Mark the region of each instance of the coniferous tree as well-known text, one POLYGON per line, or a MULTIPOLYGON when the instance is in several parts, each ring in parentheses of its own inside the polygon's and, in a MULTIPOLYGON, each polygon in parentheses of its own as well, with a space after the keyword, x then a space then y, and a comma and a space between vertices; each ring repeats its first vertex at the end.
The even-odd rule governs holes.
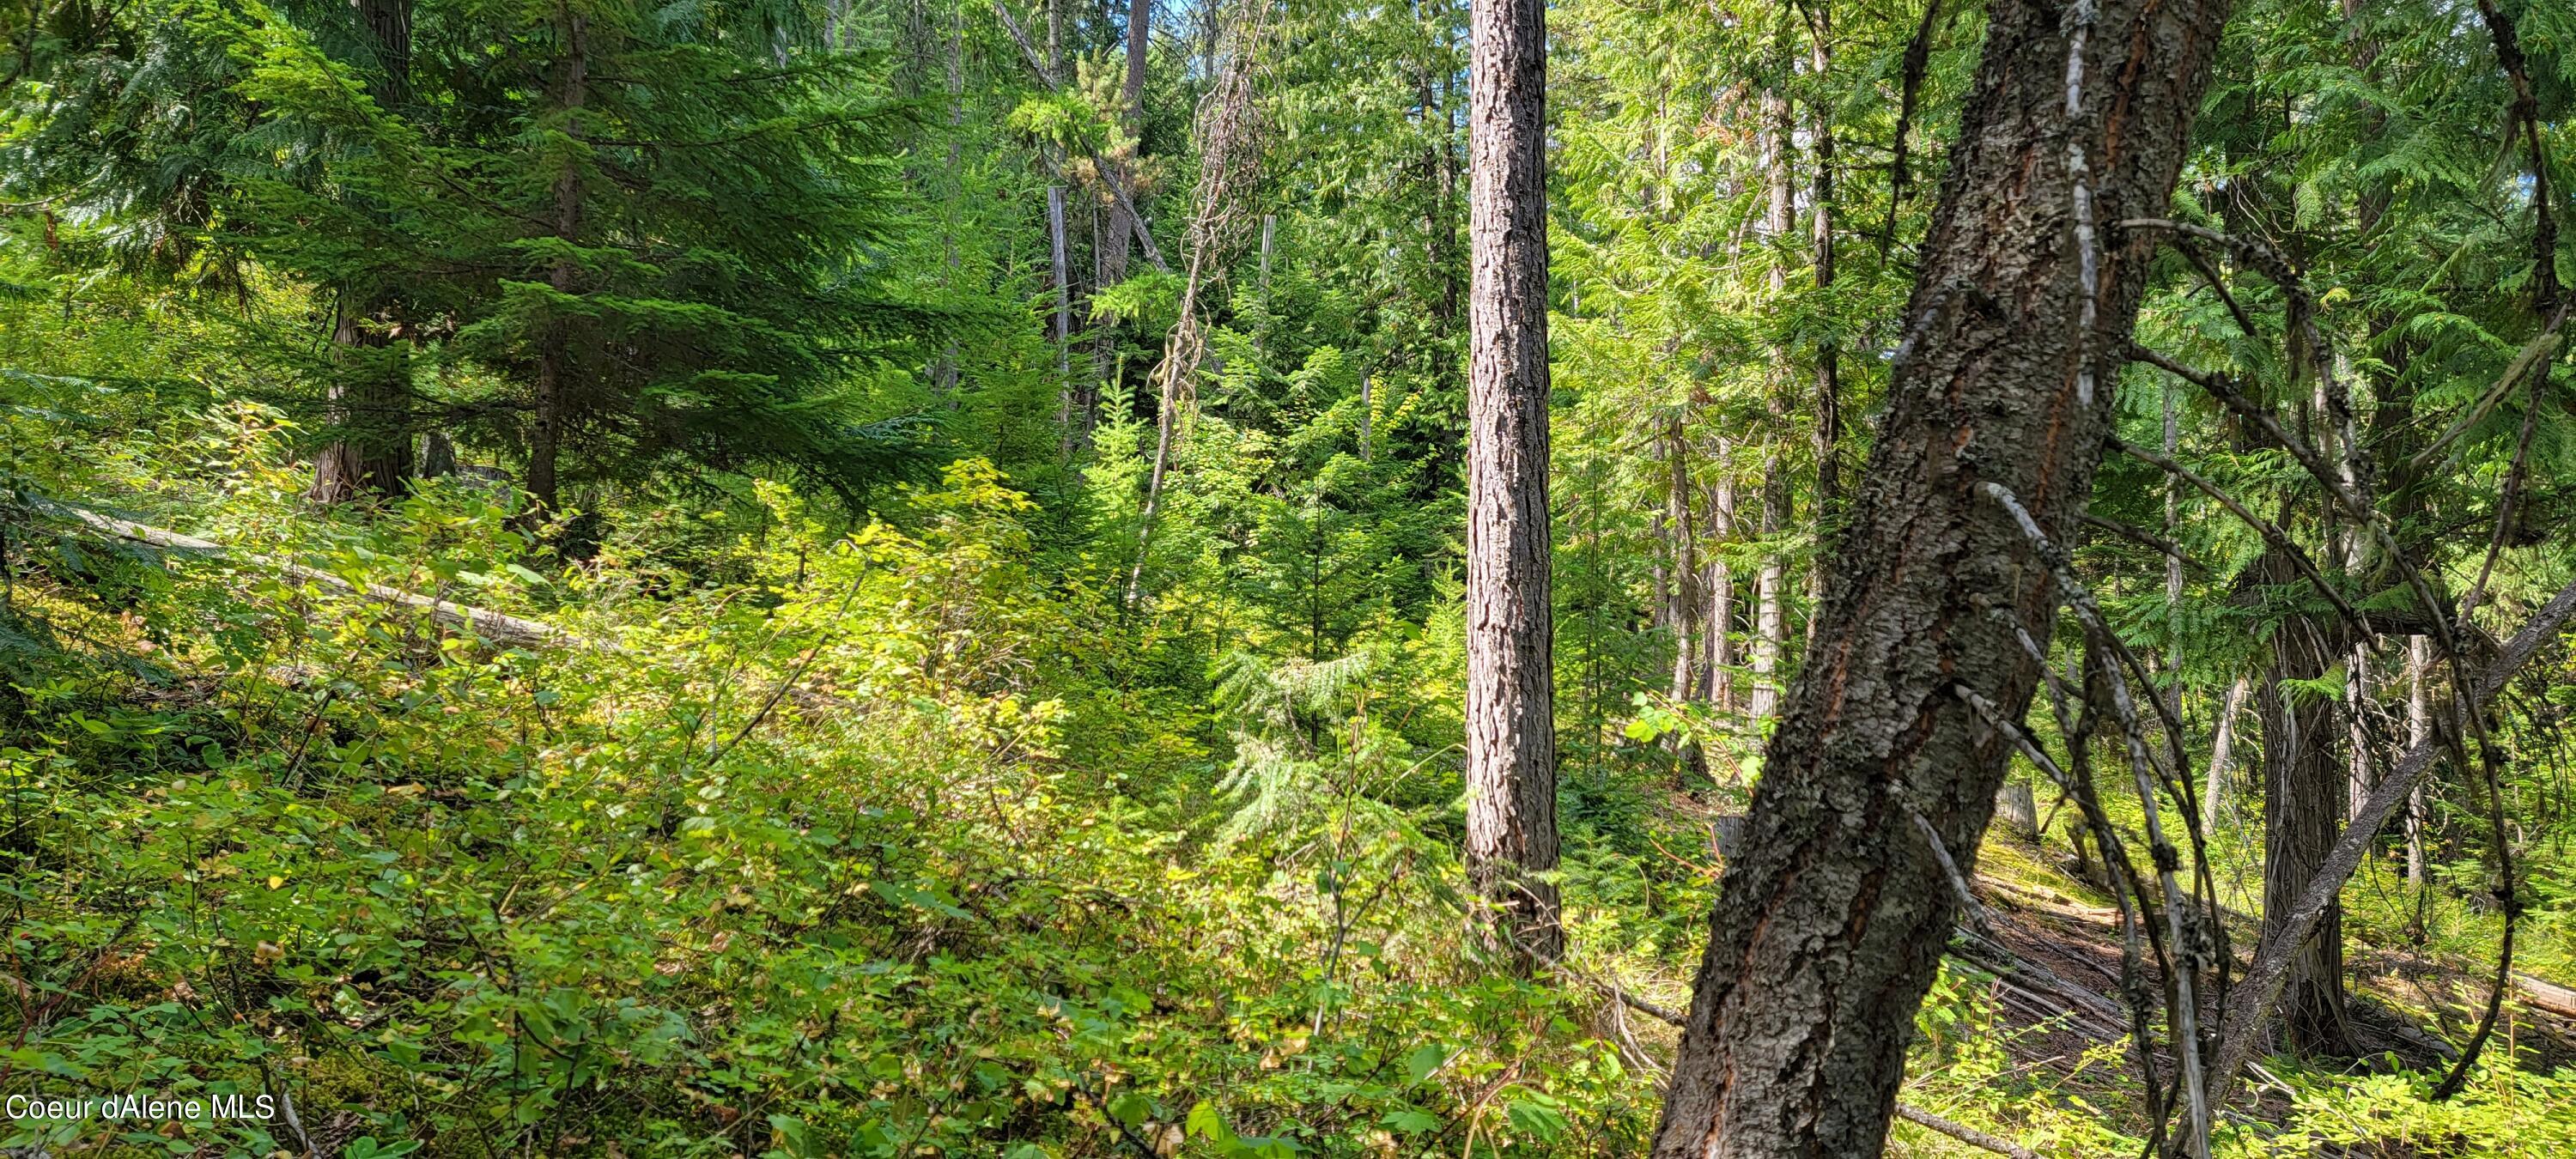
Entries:
POLYGON ((2010 754, 2006 734, 1980 721, 1966 691, 2019 720, 2040 675, 2016 633, 2045 638, 2054 626, 2053 576, 1998 494, 2038 513, 2041 532, 2062 543, 2089 495, 2111 420, 2112 386, 2143 289, 2153 237, 2097 234, 2096 223, 2162 210, 2178 173, 2229 5, 2105 3, 2071 24, 2054 4, 1990 4, 1985 55, 1926 248, 1877 443, 1835 555, 1812 661, 1801 671, 1764 765, 1743 844, 1718 899, 1653 1152, 1659 1159, 1796 1154, 1872 1154, 1883 1148, 1910 1037, 1910 1012, 1928 988, 1957 903, 1925 834, 1972 865, 2010 754))
POLYGON ((296 29, 275 21, 255 30, 260 60, 240 86, 272 107, 271 119, 347 138, 346 157, 330 175, 337 197, 267 174, 245 181, 233 232, 267 261, 332 283, 404 285, 451 330, 454 355, 487 372, 480 385, 438 402, 468 436, 519 450, 527 493, 542 508, 556 508, 562 481, 632 476, 673 461, 717 468, 774 463, 851 494, 908 472, 921 459, 918 433, 901 415, 869 414, 858 387, 899 364, 934 312, 897 296, 888 251, 905 216, 885 135, 894 118, 862 59, 824 52, 778 54, 772 29, 728 27, 722 10, 677 23, 612 0, 427 9, 414 44, 421 104, 446 110, 447 122, 415 127, 384 113, 338 64, 305 49, 296 29))
POLYGON ((1468 869, 1477 893, 1495 909, 1490 937, 1524 968, 1556 959, 1564 946, 1556 885, 1543 876, 1557 864, 1549 467, 1545 141, 1545 20, 1542 0, 1476 0, 1471 9, 1469 152, 1470 258, 1468 399, 1467 692, 1468 869))

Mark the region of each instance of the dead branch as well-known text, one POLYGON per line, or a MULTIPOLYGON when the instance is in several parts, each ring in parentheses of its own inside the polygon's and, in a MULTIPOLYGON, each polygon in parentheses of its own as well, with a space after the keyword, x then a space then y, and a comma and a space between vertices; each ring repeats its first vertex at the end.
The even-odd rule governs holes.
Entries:
MULTIPOLYGON (((2438 738, 2414 745, 2379 782, 2343 831, 2283 922, 2264 937, 2251 967, 2230 1001, 2219 1033, 2220 1051, 2210 1087, 2224 1096, 2249 1063, 2258 1042, 2258 1031, 2274 1012, 2286 981, 2291 954, 2304 942, 2366 854, 2369 842, 2394 814, 2446 745, 2438 738)), ((2455 703, 2454 714, 2475 720, 2501 692, 2509 679, 2576 616, 2576 583, 2571 583, 2528 619, 2469 688, 2465 704, 2455 703)))
POLYGON ((2174 461, 2114 437, 2106 441, 2107 449, 2121 451, 2181 478, 2217 501, 2241 521, 2261 535, 2267 544, 2287 557, 2316 591, 2330 602, 2347 622, 2367 632, 2367 622, 2327 581, 2303 550, 2278 526, 2257 516, 2224 490, 2174 461))
POLYGON ((2206 564, 2189 556, 2176 544, 2130 524, 2085 512, 2079 518, 2083 523, 2108 531, 2184 564, 2205 574, 2211 570, 2206 564))
POLYGON ((2493 385, 2408 462, 2409 470, 2421 471, 2428 467, 2447 447, 2487 414, 2537 365, 2542 364, 2558 345, 2558 335, 2568 313, 2562 306, 2535 336, 2526 343, 2493 385))
MULTIPOLYGON (((1087 156, 1108 180, 1103 182, 1135 228, 1135 237, 1148 260, 1165 273, 1173 272, 1153 238, 1145 219, 1137 211, 1127 191, 1123 169, 1086 143, 1082 148, 1087 156)), ((1011 14, 1003 0, 994 0, 994 11, 1008 34, 1020 50, 1024 62, 1037 80, 1050 90, 1062 88, 1062 83, 1037 53, 1028 35, 1011 14)))
POLYGON ((33 505, 47 513, 120 538, 165 549, 221 558, 229 558, 364 598, 426 612, 436 622, 512 648, 562 647, 585 643, 581 638, 546 623, 477 608, 378 584, 355 585, 330 572, 278 558, 232 549, 211 541, 108 516, 81 506, 53 500, 35 500, 33 505))
MULTIPOLYGON (((2178 877, 2179 857, 2164 832, 2155 783, 2161 779, 2182 810, 2196 862, 2206 861, 2186 769, 2168 775, 2155 761, 2145 740, 2119 657, 2124 650, 2092 596, 2074 576, 2066 553, 2051 541, 2009 489, 1989 480, 1981 490, 2009 513, 2042 561, 2054 572, 2064 602, 2077 613, 2098 658, 2111 658, 2096 665, 2107 687, 2130 761, 2149 849, 2165 901, 2167 947, 2159 946, 2169 988, 2168 1013, 2186 1101, 2188 1141, 2194 1154, 2205 1153, 2208 1117, 2198 1040, 2194 982, 2200 955, 2194 922, 2198 905, 2187 905, 2178 877)), ((2149 904, 2142 894, 2141 909, 2149 904)))
POLYGON ((2012 1142, 1900 1102, 1896 1106, 1896 1113, 1899 1117, 1979 1148, 2018 1159, 2038 1159, 2037 1153, 2012 1142))

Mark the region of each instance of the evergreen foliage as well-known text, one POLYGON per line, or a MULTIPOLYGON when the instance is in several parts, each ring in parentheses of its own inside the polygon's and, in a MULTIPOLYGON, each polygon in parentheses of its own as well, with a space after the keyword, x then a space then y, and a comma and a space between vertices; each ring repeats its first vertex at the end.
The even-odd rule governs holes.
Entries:
MULTIPOLYGON (((1644 1153, 1675 1034, 1645 1010, 1686 1007, 1732 841, 1821 605, 1907 317, 1983 41, 1983 6, 1561 1, 1548 11, 1556 733, 1566 960, 1519 978, 1479 947, 1464 867, 1468 6, 1280 0, 1150 7, 1139 106, 1127 105, 1129 5, 578 0, 0 0, 0 1091, 290 1099, 296 1116, 182 1123, 0 1120, 8 1154, 1531 1157, 1644 1153), (1194 221, 1236 51, 1253 77, 1254 160, 1222 230, 1194 221), (406 463, 357 503, 317 503, 316 461, 347 444, 406 463)), ((2352 1050, 2279 1049, 2215 1134, 2214 1154, 2559 1155, 2569 1148, 2576 1021, 2516 997, 2456 1092, 2440 1056, 2470 1042, 2507 929, 2521 975, 2576 986, 2576 823, 2567 804, 2576 643, 2548 641, 2482 720, 2495 762, 2447 721, 2459 675, 2409 658, 2423 627, 2410 567, 2461 616, 2469 668, 2576 575, 2576 365, 2563 288, 2576 282, 2576 8, 2543 0, 2241 0, 2168 216, 2226 237, 2155 250, 2136 342, 2243 395, 2239 406, 2140 358, 2113 382, 2116 439, 2190 469, 2242 513, 2137 455, 2106 456, 2071 564, 2180 726, 2145 734, 2186 761, 2162 822, 2212 792, 2206 856, 2239 971, 2255 943, 2296 754, 2368 788, 2421 733, 2446 754, 2340 895, 2352 1050), (2387 536, 2360 526, 2245 408, 2368 475, 2387 536), (2502 66, 2487 10, 2515 27, 2523 76, 2502 66)), ((1914 1020, 1903 1102, 2052 1156, 2141 1152, 2157 1105, 2125 1040, 1981 954, 1998 943, 2104 996, 2120 946, 2098 844, 2038 766, 2016 759, 2045 831, 1957 849, 2001 934, 1962 933, 1914 1020)), ((2042 694, 2029 740, 2126 774, 2116 729, 2061 729, 2042 694)), ((1900 1120, 1891 1155, 1983 1153, 1900 1120)), ((2100 806, 2143 864, 2145 814, 2106 793, 2100 806)), ((2072 621, 2036 659, 2082 683, 2072 621)))

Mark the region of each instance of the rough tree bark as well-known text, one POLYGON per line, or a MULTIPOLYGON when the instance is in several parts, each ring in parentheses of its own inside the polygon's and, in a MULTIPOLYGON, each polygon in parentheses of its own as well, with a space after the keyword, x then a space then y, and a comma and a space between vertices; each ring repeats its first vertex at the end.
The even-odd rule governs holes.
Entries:
MULTIPOLYGON (((1152 0, 1131 0, 1125 36, 1125 72, 1120 93, 1120 113, 1128 138, 1139 141, 1139 158, 1143 120, 1143 92, 1149 57, 1152 0)), ((1112 205, 1109 211, 1108 232, 1102 247, 1103 287, 1124 279, 1128 252, 1137 224, 1124 205, 1112 205)), ((1124 181, 1126 175, 1103 173, 1103 180, 1124 181)), ((1131 201, 1136 191, 1131 188, 1125 191, 1131 201)))
MULTIPOLYGON (((1841 454, 1842 422, 1838 336, 1828 330, 1815 351, 1815 420, 1811 436, 1817 478, 1813 506, 1820 541, 1828 535, 1841 507, 1841 454)), ((1820 295, 1828 293, 1836 280, 1835 227, 1835 168, 1837 163, 1833 111, 1818 101, 1811 106, 1810 136, 1814 170, 1810 177, 1811 221, 1811 281, 1820 295)), ((1831 4, 1825 0, 1805 4, 1809 26, 1809 62, 1812 78, 1822 86, 1831 71, 1831 4)), ((1809 606, 1821 606, 1825 572, 1821 567, 1809 569, 1809 606)), ((1816 623, 1811 617, 1808 623, 1810 640, 1816 623)))
POLYGON ((2017 718, 2028 709, 2039 671, 2015 632, 2045 639, 2054 623, 2052 579, 1985 485, 2008 489, 2058 542, 2066 542, 2088 498, 2111 413, 2108 389, 2135 318, 2154 238, 2097 233, 2093 226, 2167 205, 2229 6, 2227 0, 2106 0, 2072 20, 2063 4, 1993 0, 1986 43, 1893 362, 1888 408, 1835 551, 1820 625, 1755 792, 1743 853, 1726 868, 1653 1153, 1657 1158, 1880 1154, 1902 1074, 1904 1049, 1954 916, 1955 895, 1912 816, 1920 814, 1954 857, 1974 856, 2002 779, 2011 742, 1982 723, 1959 694, 1972 691, 2017 718), (2081 62, 2080 102, 2070 117, 2070 55, 2081 62))
MULTIPOLYGON (((2262 722, 2265 817, 2264 890, 2267 934, 2273 933, 2334 842, 2350 811, 2347 772, 2339 758, 2335 700, 2314 692, 2294 692, 2283 681, 2317 681, 2339 657, 2349 653, 2349 640, 2331 636, 2335 625, 2305 618, 2286 620, 2271 639, 2272 670, 2256 696, 2262 722)), ((2328 907, 2308 941, 2293 958, 2282 1008, 2291 1046, 2305 1053, 2345 1055, 2353 1049, 2345 1024, 2340 903, 2328 907)), ((2257 567, 2271 583, 2299 583, 2289 563, 2269 554, 2257 567)))
POLYGON ((1524 967, 1555 959, 1563 948, 1556 887, 1537 877, 1557 864, 1551 648, 1547 279, 1545 196, 1545 0, 1475 0, 1471 8, 1469 159, 1471 278, 1469 293, 1467 627, 1466 751, 1468 788, 1467 863, 1471 882, 1493 910, 1484 925, 1488 940, 1524 967))

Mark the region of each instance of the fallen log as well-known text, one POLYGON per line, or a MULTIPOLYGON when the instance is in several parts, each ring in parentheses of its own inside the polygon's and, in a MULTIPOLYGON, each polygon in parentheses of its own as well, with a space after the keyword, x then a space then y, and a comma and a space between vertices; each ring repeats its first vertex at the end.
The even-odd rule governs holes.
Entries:
POLYGON ((2566 1019, 2576 1020, 2576 991, 2544 981, 2527 974, 2517 972, 2512 977, 2517 999, 2522 1005, 2566 1019))
POLYGON ((333 573, 292 561, 231 548, 216 542, 109 516, 79 505, 37 498, 29 504, 42 512, 116 537, 168 550, 233 560, 362 597, 427 613, 436 622, 506 646, 530 648, 571 646, 585 642, 580 637, 551 625, 378 584, 355 584, 333 573))

